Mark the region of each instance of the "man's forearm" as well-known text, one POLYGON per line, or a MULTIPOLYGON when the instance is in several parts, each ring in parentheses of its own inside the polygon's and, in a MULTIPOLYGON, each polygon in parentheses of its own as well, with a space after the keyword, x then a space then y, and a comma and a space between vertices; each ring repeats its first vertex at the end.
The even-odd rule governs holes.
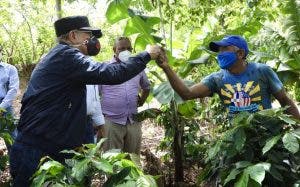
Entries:
POLYGON ((299 111, 295 103, 290 100, 287 104, 287 106, 289 106, 287 109, 287 113, 291 115, 295 118, 299 120, 300 120, 300 116, 299 111))
POLYGON ((168 66, 168 67, 163 68, 164 71, 167 76, 168 79, 172 87, 182 98, 182 99, 186 100, 191 99, 190 94, 190 90, 185 84, 182 79, 180 79, 176 73, 168 66))

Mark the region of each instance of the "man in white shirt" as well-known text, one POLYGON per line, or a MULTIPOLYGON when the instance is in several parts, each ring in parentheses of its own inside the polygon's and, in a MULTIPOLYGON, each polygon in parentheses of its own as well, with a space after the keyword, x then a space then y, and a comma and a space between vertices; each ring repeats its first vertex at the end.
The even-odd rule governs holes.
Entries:
MULTIPOLYGON (((18 72, 15 66, 3 62, 2 59, 2 50, 0 47, 0 117, 7 117, 8 115, 13 116, 13 108, 12 106, 13 102, 16 98, 19 87, 19 81, 18 72)), ((17 135, 17 130, 15 129, 11 134, 13 139, 15 139, 17 135)), ((11 145, 9 145, 6 141, 6 147, 10 153, 10 149, 11 145)), ((0 122, 0 126, 5 126, 7 129, 7 124, 1 124, 0 122)))
POLYGON ((86 85, 86 89, 87 107, 87 125, 86 130, 85 143, 96 143, 100 138, 104 137, 104 129, 103 125, 105 124, 104 115, 103 117, 100 101, 98 87, 98 85, 86 85), (94 131, 96 134, 95 141, 94 139, 94 131))

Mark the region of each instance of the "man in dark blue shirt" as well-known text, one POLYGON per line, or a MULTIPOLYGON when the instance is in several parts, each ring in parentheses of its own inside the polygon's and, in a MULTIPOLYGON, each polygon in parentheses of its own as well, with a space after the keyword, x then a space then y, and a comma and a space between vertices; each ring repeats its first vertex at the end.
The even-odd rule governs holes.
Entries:
POLYGON ((23 96, 20 120, 18 126, 19 133, 17 138, 11 149, 10 160, 10 169, 13 180, 13 186, 30 186, 30 178, 36 170, 42 156, 49 156, 58 161, 63 162, 66 156, 58 152, 67 149, 72 149, 82 145, 85 133, 86 119, 86 84, 119 84, 130 79, 143 70, 151 59, 157 59, 160 54, 161 50, 159 46, 152 46, 147 51, 130 58, 128 63, 110 64, 98 63, 91 60, 88 56, 93 56, 98 54, 100 50, 100 44, 97 38, 100 38, 102 34, 100 29, 90 27, 87 17, 83 16, 72 16, 57 20, 54 24, 59 43, 44 57, 40 61, 32 74, 26 91, 23 96))

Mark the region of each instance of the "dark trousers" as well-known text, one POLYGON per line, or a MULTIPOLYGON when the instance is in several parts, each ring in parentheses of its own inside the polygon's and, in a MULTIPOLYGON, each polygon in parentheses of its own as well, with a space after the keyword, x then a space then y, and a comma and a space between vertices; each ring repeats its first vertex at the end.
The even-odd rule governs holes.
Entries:
POLYGON ((88 144, 95 143, 94 140, 94 130, 92 118, 89 116, 87 116, 87 122, 86 129, 85 133, 84 144, 88 144))
POLYGON ((35 147, 18 142, 15 142, 12 146, 10 152, 9 158, 10 166, 10 172, 13 179, 13 187, 29 187, 31 183, 30 179, 37 169, 41 158, 46 154, 41 150, 35 147))

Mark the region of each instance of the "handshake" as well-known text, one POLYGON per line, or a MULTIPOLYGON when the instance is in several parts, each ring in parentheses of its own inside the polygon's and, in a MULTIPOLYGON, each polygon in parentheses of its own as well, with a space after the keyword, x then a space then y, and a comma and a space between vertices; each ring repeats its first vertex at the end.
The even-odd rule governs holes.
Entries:
POLYGON ((163 67, 168 65, 168 60, 165 49, 163 47, 156 45, 148 45, 146 48, 146 50, 149 54, 150 55, 152 60, 155 60, 158 65, 163 68, 163 67))

